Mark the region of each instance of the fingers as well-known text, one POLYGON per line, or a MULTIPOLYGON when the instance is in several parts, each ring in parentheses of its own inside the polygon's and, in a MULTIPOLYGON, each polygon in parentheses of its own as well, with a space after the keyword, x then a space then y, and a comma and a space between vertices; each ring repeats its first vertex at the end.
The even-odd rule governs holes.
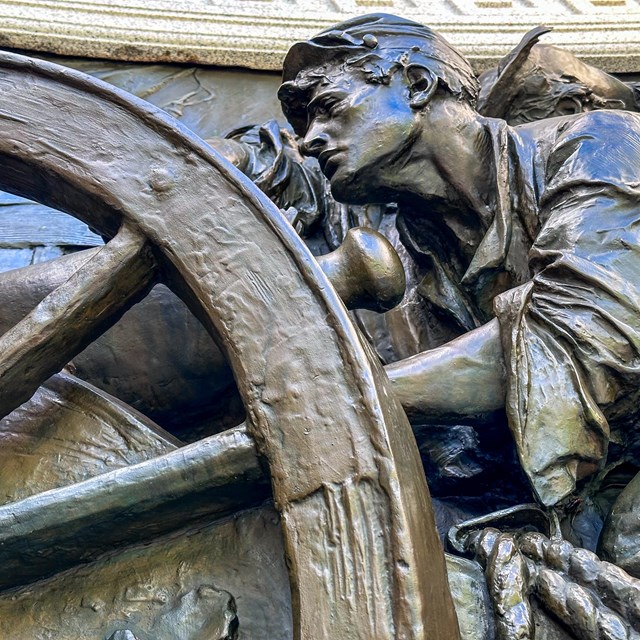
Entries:
POLYGON ((517 547, 514 536, 510 534, 500 533, 495 529, 485 529, 475 543, 478 560, 484 565, 489 593, 494 607, 496 627, 496 636, 498 640, 533 640, 535 636, 534 622, 528 595, 530 578, 526 560, 517 547))
POLYGON ((578 638, 586 640, 628 640, 640 638, 640 581, 631 577, 618 567, 600 560, 595 554, 585 549, 575 548, 569 542, 550 540, 538 533, 526 533, 519 536, 519 549, 534 569, 532 573, 532 590, 543 607, 571 629, 578 638))
POLYGON ((528 596, 529 574, 525 560, 516 546, 513 536, 506 534, 501 534, 496 542, 487 571, 487 580, 490 593, 493 599, 496 616, 496 624, 497 638, 507 640, 534 640, 534 627, 533 618, 528 596))
POLYGON ((469 537, 468 547, 484 567, 488 587, 496 618, 496 637, 500 640, 533 640, 535 632, 534 618, 530 598, 533 596, 542 610, 566 627, 577 640, 640 640, 640 582, 615 565, 601 560, 593 553, 585 549, 576 548, 565 540, 550 539, 539 533, 507 534, 492 528, 488 528, 469 537))

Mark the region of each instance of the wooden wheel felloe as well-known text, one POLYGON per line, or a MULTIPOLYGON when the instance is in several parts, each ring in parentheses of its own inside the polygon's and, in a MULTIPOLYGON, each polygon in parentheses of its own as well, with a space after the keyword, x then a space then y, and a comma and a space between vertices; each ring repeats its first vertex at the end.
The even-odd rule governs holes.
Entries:
POLYGON ((435 530, 429 495, 410 427, 380 368, 352 326, 342 304, 306 248, 272 204, 257 189, 201 141, 157 109, 89 77, 51 64, 5 53, 0 56, 0 187, 74 214, 112 240, 78 274, 43 300, 29 316, 2 338, 0 366, 1 409, 6 413, 26 399, 44 379, 63 365, 149 289, 158 276, 185 301, 226 352, 247 410, 250 431, 269 466, 275 503, 281 515, 293 597, 295 636, 307 640, 328 638, 454 640, 457 636, 457 625, 446 582, 444 559, 435 530))

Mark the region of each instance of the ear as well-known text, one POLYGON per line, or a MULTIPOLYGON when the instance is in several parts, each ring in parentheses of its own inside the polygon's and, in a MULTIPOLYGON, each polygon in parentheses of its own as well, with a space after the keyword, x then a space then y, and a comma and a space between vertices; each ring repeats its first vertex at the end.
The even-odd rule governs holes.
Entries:
POLYGON ((406 68, 406 75, 409 83, 410 93, 410 105, 413 109, 420 110, 429 103, 438 86, 438 80, 434 73, 429 69, 420 65, 412 65, 406 68))

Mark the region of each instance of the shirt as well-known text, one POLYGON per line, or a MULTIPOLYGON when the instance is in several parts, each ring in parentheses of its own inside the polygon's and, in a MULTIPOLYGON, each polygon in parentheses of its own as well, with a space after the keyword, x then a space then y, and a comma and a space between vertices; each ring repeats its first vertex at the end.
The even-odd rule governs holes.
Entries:
POLYGON ((464 332, 495 316, 499 321, 507 372, 506 412, 523 469, 541 503, 552 506, 574 491, 577 481, 603 467, 611 439, 634 428, 640 407, 638 396, 640 365, 640 115, 619 111, 596 111, 576 116, 549 119, 515 127, 498 120, 486 120, 492 146, 494 186, 490 219, 485 222, 471 255, 464 255, 468 243, 455 230, 433 222, 433 215, 419 221, 401 213, 397 225, 407 249, 425 268, 420 290, 433 309, 444 314, 464 332), (433 226, 428 233, 418 227, 421 223, 433 226))

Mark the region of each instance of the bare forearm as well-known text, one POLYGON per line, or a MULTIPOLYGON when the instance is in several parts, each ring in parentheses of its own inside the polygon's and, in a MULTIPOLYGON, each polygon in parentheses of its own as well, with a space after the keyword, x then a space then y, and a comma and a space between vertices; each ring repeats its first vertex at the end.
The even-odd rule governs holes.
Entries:
POLYGON ((504 362, 497 320, 493 320, 485 325, 447 344, 385 367, 394 389, 408 415, 434 419, 441 417, 452 418, 496 411, 504 406, 505 388, 504 362))

